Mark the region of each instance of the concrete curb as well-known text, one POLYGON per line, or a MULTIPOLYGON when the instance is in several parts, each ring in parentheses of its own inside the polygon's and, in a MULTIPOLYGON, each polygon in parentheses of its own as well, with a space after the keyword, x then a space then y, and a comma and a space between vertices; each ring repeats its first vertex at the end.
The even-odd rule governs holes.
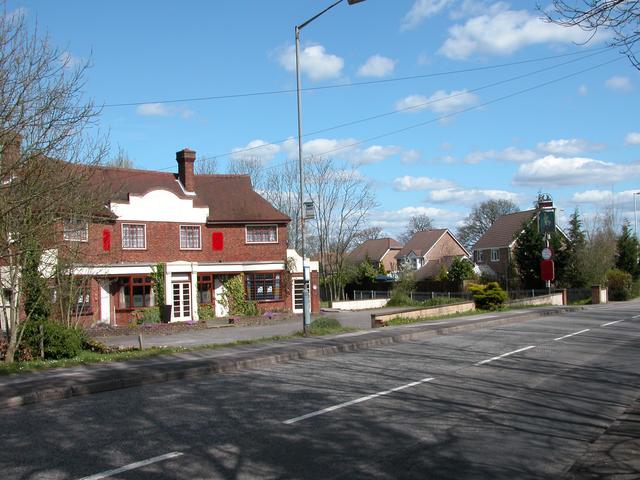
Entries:
POLYGON ((453 325, 412 325, 396 327, 385 327, 349 336, 340 335, 333 337, 285 341, 267 348, 248 349, 208 358, 194 356, 190 359, 188 353, 154 357, 145 361, 129 361, 124 369, 110 369, 105 365, 77 374, 76 379, 62 373, 56 380, 55 374, 39 380, 21 382, 22 377, 16 377, 16 385, 3 387, 0 393, 0 408, 13 408, 43 402, 183 379, 192 379, 219 373, 232 373, 242 370, 274 365, 294 360, 311 359, 338 353, 351 352, 414 340, 468 331, 495 326, 526 321, 542 317, 581 310, 585 307, 559 307, 498 318, 456 321, 453 325))

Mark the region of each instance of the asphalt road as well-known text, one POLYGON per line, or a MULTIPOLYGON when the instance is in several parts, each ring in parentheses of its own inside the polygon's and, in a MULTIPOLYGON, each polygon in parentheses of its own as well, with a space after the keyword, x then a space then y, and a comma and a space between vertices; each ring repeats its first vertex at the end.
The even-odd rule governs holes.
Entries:
POLYGON ((578 458, 640 394, 640 303, 632 302, 493 328, 241 372, 147 386, 0 411, 0 477, 8 479, 141 479, 332 478, 435 479, 494 478, 523 479, 562 478, 578 458))

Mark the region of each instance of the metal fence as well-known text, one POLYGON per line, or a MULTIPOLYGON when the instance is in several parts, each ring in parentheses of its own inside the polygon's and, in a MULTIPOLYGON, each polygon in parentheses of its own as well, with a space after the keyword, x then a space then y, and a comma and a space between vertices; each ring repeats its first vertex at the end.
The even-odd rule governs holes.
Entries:
MULTIPOLYGON (((411 292, 409 296, 413 301, 424 301, 436 298, 440 298, 444 297, 449 298, 453 298, 470 299, 472 295, 468 292, 440 292, 433 291, 429 292, 411 292)), ((390 298, 391 291, 356 290, 353 293, 353 300, 383 299, 390 298)))
MULTIPOLYGON (((442 292, 432 291, 430 292, 410 292, 410 298, 415 301, 424 301, 444 297, 449 298, 472 299, 471 292, 442 292)), ((524 290, 510 290, 506 292, 509 300, 519 300, 547 295, 561 291, 556 289, 528 289, 524 290)), ((391 297, 391 291, 356 290, 353 293, 353 300, 383 299, 391 297)), ((591 294, 590 289, 568 289, 568 299, 569 303, 578 301, 590 298, 591 294)))

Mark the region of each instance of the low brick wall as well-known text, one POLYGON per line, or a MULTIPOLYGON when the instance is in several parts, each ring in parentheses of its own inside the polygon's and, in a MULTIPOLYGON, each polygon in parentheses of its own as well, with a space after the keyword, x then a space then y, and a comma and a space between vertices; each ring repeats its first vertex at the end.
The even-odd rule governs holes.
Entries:
POLYGON ((384 307, 390 299, 368 299, 366 300, 356 300, 352 301, 332 302, 332 308, 337 308, 343 310, 362 310, 378 308, 384 307))
POLYGON ((554 294, 545 295, 522 299, 512 301, 505 303, 511 307, 517 306, 540 305, 547 305, 562 306, 564 303, 562 291, 554 294))
POLYGON ((473 301, 467 301, 456 303, 432 307, 420 308, 412 308, 390 314, 371 314, 371 328, 378 328, 386 325, 386 322, 395 318, 424 318, 465 312, 475 310, 475 305, 473 301))

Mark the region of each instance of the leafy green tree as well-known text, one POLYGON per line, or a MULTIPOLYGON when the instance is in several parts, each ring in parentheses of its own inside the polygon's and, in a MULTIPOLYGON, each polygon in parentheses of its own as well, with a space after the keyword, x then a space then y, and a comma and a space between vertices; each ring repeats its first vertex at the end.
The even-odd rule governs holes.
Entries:
POLYGON ((638 243, 635 237, 632 233, 629 221, 625 221, 623 225, 621 235, 618 237, 616 245, 616 260, 615 265, 617 268, 630 274, 635 281, 640 276, 640 272, 638 266, 638 243))
POLYGON ((27 244, 27 249, 23 252, 24 260, 22 271, 22 283, 24 298, 24 304, 25 312, 29 318, 37 322, 41 322, 47 319, 51 312, 51 298, 48 286, 40 271, 40 267, 42 255, 42 250, 32 238, 27 244))
POLYGON ((465 279, 469 279, 474 277, 473 265, 471 262, 460 257, 456 257, 452 262, 449 268, 447 275, 448 280, 455 286, 460 287, 465 279))
POLYGON ((570 287, 577 288, 584 288, 589 284, 585 267, 586 243, 586 239, 578 209, 576 208, 570 217, 568 233, 568 241, 566 251, 567 256, 564 274, 565 284, 570 287))
POLYGON ((516 245, 514 251, 514 257, 522 283, 524 288, 542 288, 544 284, 540 277, 540 264, 541 258, 540 253, 545 245, 543 236, 538 232, 536 222, 530 219, 524 223, 522 232, 518 235, 516 245))
POLYGON ((376 276, 378 275, 378 271, 370 262, 369 258, 365 258, 358 266, 356 270, 356 274, 355 283, 356 283, 364 288, 370 288, 374 285, 376 276))

